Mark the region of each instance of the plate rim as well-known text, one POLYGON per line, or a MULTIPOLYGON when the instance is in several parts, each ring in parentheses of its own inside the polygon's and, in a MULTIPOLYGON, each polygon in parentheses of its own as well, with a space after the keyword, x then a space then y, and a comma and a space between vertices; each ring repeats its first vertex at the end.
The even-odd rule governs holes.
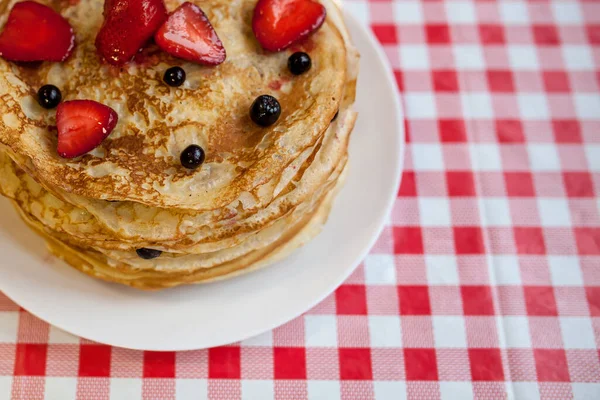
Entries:
MULTIPOLYGON (((234 340, 216 341, 205 340, 206 344, 202 345, 191 345, 187 343, 183 345, 168 345, 158 344, 152 347, 145 346, 139 347, 108 342, 77 333, 77 329, 66 328, 41 316, 37 312, 26 309, 31 314, 52 326, 78 337, 98 343, 126 349, 145 351, 187 351, 205 349, 243 341, 274 329, 298 317, 319 304, 347 280, 369 253, 381 235, 386 225, 386 219, 392 210, 401 181, 404 167, 406 144, 406 130, 404 124, 404 114, 400 95, 390 63, 383 49, 369 28, 345 8, 344 13, 344 20, 358 29, 363 34, 371 48, 375 51, 385 71, 382 78, 393 90, 393 103, 396 127, 395 132, 398 138, 396 149, 397 161, 394 167, 395 182, 390 186, 389 191, 385 204, 381 209, 374 221, 377 222, 377 227, 370 239, 363 247, 353 264, 344 270, 336 280, 332 279, 331 283, 318 296, 314 296, 311 301, 298 312, 289 313, 279 318, 274 318, 260 327, 246 331, 234 340)), ((17 304, 20 303, 4 290, 0 290, 3 294, 17 304)))

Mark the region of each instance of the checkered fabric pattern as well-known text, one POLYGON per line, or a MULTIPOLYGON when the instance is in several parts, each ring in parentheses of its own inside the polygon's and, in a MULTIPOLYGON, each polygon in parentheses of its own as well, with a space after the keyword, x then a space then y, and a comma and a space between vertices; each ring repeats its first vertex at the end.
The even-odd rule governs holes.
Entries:
POLYGON ((96 344, 73 337, 45 324, 0 295, 0 399, 113 399, 312 399, 385 400, 416 399, 565 399, 600 400, 600 4, 599 0, 485 1, 347 0, 345 5, 375 32, 391 62, 404 100, 408 140, 405 175, 388 226, 370 255, 346 283, 313 310, 282 327, 242 343, 208 350, 176 353, 138 352, 96 344))

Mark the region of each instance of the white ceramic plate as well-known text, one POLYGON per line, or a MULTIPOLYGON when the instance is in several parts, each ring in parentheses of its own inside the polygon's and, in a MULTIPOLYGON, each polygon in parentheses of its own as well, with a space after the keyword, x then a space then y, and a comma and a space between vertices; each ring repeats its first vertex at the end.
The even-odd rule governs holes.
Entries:
POLYGON ((347 23, 354 41, 362 55, 356 108, 360 114, 350 147, 350 170, 346 185, 336 201, 330 219, 321 235, 278 265, 231 280, 207 285, 183 287, 152 293, 142 292, 119 285, 103 283, 82 274, 49 256, 41 239, 24 226, 6 199, 0 200, 0 290, 34 315, 64 330, 94 341, 127 348, 150 350, 182 350, 206 348, 235 342, 254 336, 283 324, 319 303, 347 278, 372 247, 381 231, 397 192, 403 163, 404 139, 403 120, 396 84, 383 52, 373 36, 352 17, 346 14, 347 23))

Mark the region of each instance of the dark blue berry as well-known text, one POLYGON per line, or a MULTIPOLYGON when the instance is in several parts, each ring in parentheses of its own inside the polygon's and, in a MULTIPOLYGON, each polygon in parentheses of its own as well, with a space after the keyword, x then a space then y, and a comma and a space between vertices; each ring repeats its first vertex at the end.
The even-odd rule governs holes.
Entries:
POLYGON ((141 248, 136 250, 137 255, 141 258, 147 260, 154 259, 160 257, 163 251, 145 248, 141 248))
POLYGON ((57 107, 60 102, 62 98, 61 92, 56 86, 47 84, 41 87, 38 92, 38 102, 43 108, 50 109, 57 107))
POLYGON ((253 121, 260 126, 267 127, 274 124, 279 118, 281 114, 281 107, 276 98, 268 95, 261 95, 253 103, 250 110, 250 116, 253 121))
POLYGON ((306 53, 302 52, 296 52, 289 57, 288 62, 288 67, 291 73, 295 75, 301 75, 311 69, 312 63, 310 56, 306 53))
POLYGON ((186 78, 186 73, 182 68, 178 66, 174 66, 166 70, 163 79, 166 84, 173 87, 179 87, 185 82, 186 78))
POLYGON ((205 159, 205 152, 200 146, 196 145, 190 145, 181 153, 180 160, 182 165, 186 168, 191 169, 195 169, 199 167, 203 163, 205 159))

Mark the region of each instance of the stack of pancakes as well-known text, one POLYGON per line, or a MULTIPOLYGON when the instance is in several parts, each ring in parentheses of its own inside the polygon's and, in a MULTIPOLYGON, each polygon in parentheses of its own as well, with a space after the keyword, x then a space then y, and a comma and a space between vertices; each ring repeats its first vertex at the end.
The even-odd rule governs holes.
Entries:
MULTIPOLYGON (((77 49, 66 62, 24 66, 0 60, 0 193, 11 199, 24 221, 47 240, 49 249, 77 269, 95 277, 147 290, 227 278, 280 260, 318 234, 328 215, 333 199, 343 183, 346 172, 348 141, 357 116, 353 109, 359 56, 351 43, 337 5, 326 1, 328 16, 323 27, 303 43, 277 54, 262 50, 252 33, 253 0, 204 0, 199 3, 223 41, 228 59, 218 67, 205 67, 178 60, 150 46, 123 69, 100 64, 93 43, 102 22, 103 0, 74 2, 47 1, 70 22, 76 34, 77 49), (90 99, 108 105, 119 114, 119 122, 112 134, 95 151, 73 160, 60 159, 56 151, 55 111, 39 107, 34 94, 43 84, 54 84, 62 90, 63 100, 90 99), (252 102, 263 93, 277 97, 283 111, 276 124, 265 129, 253 123, 248 113, 252 102), (179 162, 180 153, 192 143, 204 148, 207 161, 195 171, 186 170, 179 162), (298 77, 287 71, 287 58, 295 51, 305 51, 312 59, 312 69, 298 77), (165 70, 177 64, 188 73, 185 85, 172 89, 161 81, 165 70), (143 259, 138 250, 161 250, 157 258, 143 259)), ((1 9, 3 25, 14 0, 1 9)), ((167 7, 172 10, 182 2, 166 0, 167 7)))

